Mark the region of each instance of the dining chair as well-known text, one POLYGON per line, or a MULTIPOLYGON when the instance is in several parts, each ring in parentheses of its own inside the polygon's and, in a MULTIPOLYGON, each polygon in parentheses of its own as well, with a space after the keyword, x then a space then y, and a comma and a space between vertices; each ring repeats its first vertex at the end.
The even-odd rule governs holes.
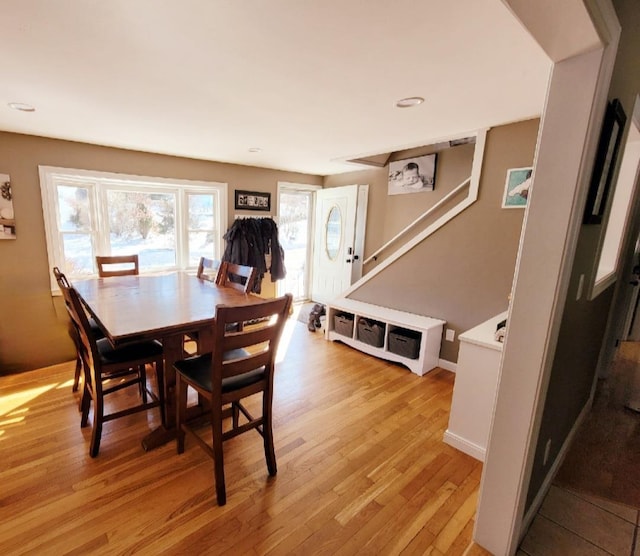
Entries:
MULTIPOLYGON (((220 261, 216 259, 201 257, 199 263, 196 275, 198 279, 215 283, 218 270, 220 265, 220 261)), ((196 347, 195 353, 198 353, 198 332, 188 332, 184 338, 184 350, 185 356, 191 355, 195 354, 186 346, 195 343, 196 347)))
POLYGON ((199 263, 197 271, 197 277, 200 279, 212 282, 216 281, 218 270, 220 266, 220 260, 205 257, 201 257, 199 263))
POLYGON ((245 293, 251 292, 257 275, 257 269, 251 266, 241 265, 223 261, 220 265, 216 278, 216 284, 220 286, 234 288, 245 293))
POLYGON ((99 277, 106 277, 132 275, 139 275, 139 263, 138 254, 133 255, 105 256, 96 256, 96 261, 99 277))
MULTIPOLYGON (((78 331, 74 320, 71 313, 72 309, 69 304, 67 298, 63 297, 65 300, 65 307, 69 317, 68 328, 68 333, 74 344, 76 351, 76 363, 72 391, 77 392, 79 388, 79 384, 82 376, 82 360, 79 331, 78 331)), ((66 275, 57 267, 53 267, 53 273, 60 290, 64 295, 64 289, 71 287, 66 275)), ((101 329, 94 319, 88 316, 88 320, 93 334, 97 339, 105 337, 101 329)))
POLYGON ((92 432, 89 452, 91 457, 96 457, 99 453, 103 423, 138 412, 159 407, 162 423, 165 424, 163 354, 161 343, 154 340, 130 344, 119 348, 114 348, 107 338, 96 339, 92 333, 88 318, 78 294, 73 287, 65 287, 62 291, 71 309, 71 314, 80 338, 80 348, 84 372, 84 385, 81 400, 81 427, 87 427, 91 403, 93 402, 93 413, 92 432), (141 398, 141 402, 109 413, 105 411, 105 397, 133 385, 137 385, 141 398), (149 363, 154 365, 156 374, 157 394, 147 388, 146 367, 149 363))
POLYGON ((223 442, 254 428, 263 438, 265 456, 269 475, 274 476, 277 472, 272 425, 272 408, 275 359, 278 345, 292 302, 292 294, 287 294, 282 297, 250 305, 234 306, 217 305, 214 329, 214 351, 175 362, 177 407, 177 452, 183 453, 185 445, 185 433, 190 433, 213 460, 217 503, 223 506, 226 502, 226 495, 223 454, 223 442), (201 397, 207 400, 211 412, 212 444, 205 441, 185 418, 187 406, 187 386, 197 391, 201 397), (254 418, 242 402, 246 397, 262 393, 262 414, 254 418), (227 324, 255 319, 259 322, 240 331, 232 331, 227 328, 227 324), (231 424, 223 429, 223 420, 231 417, 231 424))

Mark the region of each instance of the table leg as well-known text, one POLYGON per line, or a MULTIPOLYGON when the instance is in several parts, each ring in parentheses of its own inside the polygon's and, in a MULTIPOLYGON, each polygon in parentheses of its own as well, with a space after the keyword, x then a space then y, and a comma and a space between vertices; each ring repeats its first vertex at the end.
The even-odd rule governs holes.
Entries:
POLYGON ((184 357, 183 350, 183 334, 164 337, 162 340, 164 356, 164 385, 165 411, 165 424, 160 426, 143 438, 142 443, 143 448, 147 451, 165 444, 176 438, 176 432, 175 427, 176 423, 175 374, 174 363, 184 357))
MULTIPOLYGON (((164 360, 164 386, 165 408, 165 424, 160 426, 143 438, 142 443, 143 448, 148 451, 174 440, 176 436, 176 393, 175 389, 176 379, 174 363, 184 358, 183 343, 183 334, 162 337, 164 360)), ((198 331, 198 339, 199 353, 213 350, 213 331, 210 325, 198 331)), ((203 406, 187 408, 187 419, 202 417, 203 406)))

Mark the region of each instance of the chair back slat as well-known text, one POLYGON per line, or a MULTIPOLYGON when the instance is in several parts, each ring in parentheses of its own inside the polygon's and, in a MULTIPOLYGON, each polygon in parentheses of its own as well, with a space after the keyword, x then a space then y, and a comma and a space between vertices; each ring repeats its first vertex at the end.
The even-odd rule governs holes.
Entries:
POLYGON ((247 293, 252 291, 257 274, 257 269, 254 267, 236 264, 224 261, 220 265, 216 278, 216 284, 225 287, 231 287, 240 291, 247 293))
POLYGON ((107 277, 131 275, 139 275, 139 259, 137 254, 133 255, 105 256, 96 256, 96 261, 99 277, 107 277))
MULTIPOLYGON (((221 305, 216 308, 216 318, 214 336, 215 340, 212 361, 213 384, 219 384, 222 379, 244 373, 259 368, 265 367, 267 375, 271 374, 279 341, 288 316, 292 300, 291 293, 281 297, 256 304, 241 306, 227 306, 221 305), (248 354, 245 358, 234 360, 225 360, 225 354, 233 350, 245 350, 248 354), (243 321, 258 321, 253 324, 247 325, 240 331, 230 331, 226 325, 243 321)), ((268 375, 266 380, 273 380, 268 375)))
POLYGON ((219 260, 203 257, 201 257, 199 263, 197 272, 197 276, 199 279, 214 282, 216 281, 219 268, 221 264, 219 260))

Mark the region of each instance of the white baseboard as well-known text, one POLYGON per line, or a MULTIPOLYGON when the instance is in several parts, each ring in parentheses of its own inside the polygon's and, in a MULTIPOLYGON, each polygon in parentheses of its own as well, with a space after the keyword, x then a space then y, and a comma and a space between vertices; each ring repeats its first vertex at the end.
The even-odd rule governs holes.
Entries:
POLYGON ((438 364, 439 367, 445 370, 452 371, 450 372, 456 373, 457 371, 457 363, 442 359, 439 359, 438 364))
POLYGON ((474 443, 469 441, 462 437, 453 433, 446 429, 443 439, 446 443, 480 461, 484 461, 486 452, 486 449, 474 443))
POLYGON ((566 438, 556 458, 550 468, 544 480, 529 509, 525 515, 521 526, 519 542, 521 542, 529 528, 551 486, 552 482, 565 458, 568 451, 572 443, 574 436, 586 417, 592 405, 592 398, 590 398, 584 406, 566 438))

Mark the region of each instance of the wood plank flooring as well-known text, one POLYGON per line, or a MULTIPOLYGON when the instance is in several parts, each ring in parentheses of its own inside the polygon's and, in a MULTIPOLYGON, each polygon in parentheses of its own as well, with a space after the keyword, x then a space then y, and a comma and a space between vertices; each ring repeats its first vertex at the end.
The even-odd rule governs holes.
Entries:
POLYGON ((185 454, 177 456, 174 442, 146 454, 139 443, 143 436, 158 424, 158 413, 139 414, 105 424, 99 457, 92 459, 88 456, 89 429, 80 430, 76 396, 71 391, 72 363, 0 378, 0 554, 434 554, 487 554, 480 547, 470 547, 482 464, 441 442, 448 420, 454 375, 439 368, 421 378, 404 368, 368 356, 340 344, 327 343, 320 333, 309 333, 303 324, 291 318, 283 340, 282 360, 278 363, 274 404, 277 477, 268 478, 260 436, 247 433, 224 444, 228 505, 216 506, 211 460, 188 438, 185 454))

